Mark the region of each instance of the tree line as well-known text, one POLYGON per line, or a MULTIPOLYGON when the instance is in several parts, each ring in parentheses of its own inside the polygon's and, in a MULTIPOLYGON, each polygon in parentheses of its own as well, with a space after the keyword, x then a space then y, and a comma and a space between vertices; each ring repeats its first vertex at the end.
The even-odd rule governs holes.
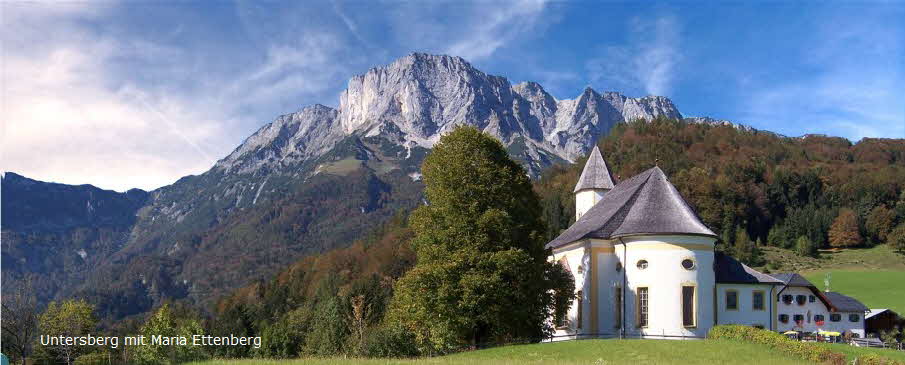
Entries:
MULTIPOLYGON (((888 243, 894 250, 905 251, 905 140, 866 138, 856 143, 837 137, 810 135, 795 138, 780 136, 770 132, 742 129, 731 126, 698 124, 660 118, 651 121, 638 121, 616 125, 598 144, 616 180, 626 179, 656 164, 660 166, 706 225, 720 235, 721 249, 754 266, 766 264, 758 248, 768 246, 792 249, 803 255, 816 256, 821 249, 870 246, 888 243)), ((543 203, 543 214, 548 225, 546 237, 549 241, 574 222, 574 201, 572 190, 585 161, 577 161, 575 165, 551 167, 535 185, 543 203)))

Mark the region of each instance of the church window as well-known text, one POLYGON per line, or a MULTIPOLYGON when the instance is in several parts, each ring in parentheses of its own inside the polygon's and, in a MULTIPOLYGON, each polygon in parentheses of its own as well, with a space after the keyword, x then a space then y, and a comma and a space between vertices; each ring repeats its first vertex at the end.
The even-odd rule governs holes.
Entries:
POLYGON ((695 292, 696 288, 693 286, 682 286, 682 304, 683 322, 683 326, 688 327, 695 327, 695 292))
POLYGON ((617 262, 615 266, 617 272, 621 272, 622 268, 622 264, 621 262, 617 262))
POLYGON ((833 322, 837 322, 841 321, 841 314, 835 313, 831 314, 830 315, 830 321, 833 322))
POLYGON ((726 302, 726 310, 738 310, 738 292, 735 290, 727 290, 725 294, 726 302))
POLYGON ((806 296, 804 295, 797 295, 796 297, 796 301, 798 305, 804 305, 806 302, 806 296))
POLYGON ((753 310, 759 311, 763 311, 765 307, 764 295, 765 295, 763 291, 754 291, 752 297, 752 306, 753 310))
POLYGON ((779 321, 783 323, 788 323, 789 319, 789 316, 786 314, 780 314, 779 317, 779 321))
POLYGON ((648 266, 648 261, 646 260, 639 260, 637 263, 637 268, 641 270, 643 270, 647 268, 648 266))
POLYGON ((695 267, 695 263, 693 260, 689 259, 686 259, 681 262, 682 267, 688 270, 693 270, 695 267))
POLYGON ((615 328, 621 328, 622 318, 623 301, 622 294, 622 287, 615 287, 614 297, 615 315, 615 328))
POLYGON ((860 320, 860 316, 857 314, 850 314, 849 317, 850 322, 857 322, 860 320))
POLYGON ((638 327, 644 328, 648 326, 649 305, 648 288, 646 287, 637 287, 638 313, 638 327))

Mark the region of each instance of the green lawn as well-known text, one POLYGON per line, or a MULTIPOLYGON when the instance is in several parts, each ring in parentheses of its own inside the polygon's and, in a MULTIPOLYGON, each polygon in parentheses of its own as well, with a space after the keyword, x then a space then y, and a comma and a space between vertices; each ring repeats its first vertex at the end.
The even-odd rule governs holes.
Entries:
POLYGON ((856 357, 868 354, 869 353, 875 353, 883 357, 893 360, 905 362, 905 351, 900 351, 888 349, 869 348, 857 347, 844 344, 828 344, 822 343, 821 345, 835 351, 845 353, 849 362, 852 362, 856 357))
POLYGON ((820 289, 824 289, 824 279, 827 273, 831 274, 830 281, 830 290, 856 298, 870 308, 889 308, 900 314, 905 314, 905 271, 837 269, 806 272, 802 274, 820 289))
POLYGON ((824 280, 826 273, 831 273, 831 290, 854 297, 871 308, 890 308, 899 313, 905 313, 905 255, 893 251, 885 245, 879 245, 872 248, 847 249, 836 251, 823 251, 819 258, 802 257, 789 250, 772 247, 764 247, 765 257, 769 263, 766 268, 759 268, 773 273, 784 272, 799 272, 820 289, 825 289, 824 280))
POLYGON ((297 364, 359 364, 366 365, 389 364, 409 364, 413 365, 430 364, 510 364, 514 365, 533 364, 720 364, 728 363, 737 364, 807 364, 808 362, 773 352, 760 345, 729 341, 707 340, 679 341, 675 340, 583 340, 552 343, 507 346, 439 357, 407 360, 377 359, 356 359, 334 358, 327 359, 265 360, 211 361, 196 364, 210 365, 221 364, 244 365, 297 364))

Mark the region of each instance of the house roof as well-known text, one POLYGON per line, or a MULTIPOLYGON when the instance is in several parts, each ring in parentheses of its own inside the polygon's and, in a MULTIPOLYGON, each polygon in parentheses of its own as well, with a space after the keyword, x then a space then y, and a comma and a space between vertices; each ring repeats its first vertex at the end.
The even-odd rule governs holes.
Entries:
POLYGON ((856 299, 836 292, 825 292, 824 295, 836 310, 842 312, 864 312, 870 310, 866 306, 856 299))
POLYGON ((675 234, 707 236, 717 238, 716 234, 706 227, 668 179, 660 168, 656 166, 619 183, 577 221, 555 239, 547 244, 546 248, 556 248, 580 240, 590 238, 610 239, 634 235, 657 234, 675 234))
POLYGON ((796 273, 779 273, 771 275, 775 278, 781 281, 788 286, 805 287, 815 287, 812 283, 800 275, 796 273))
POLYGON ((714 259, 714 267, 716 283, 760 284, 781 285, 783 282, 769 275, 757 271, 732 258, 732 257, 721 252, 716 252, 714 259))
POLYGON ((865 315, 865 319, 868 319, 875 316, 885 312, 888 311, 892 313, 897 315, 896 313, 888 309, 882 308, 884 309, 869 309, 869 313, 865 315))
POLYGON ((581 190, 590 189, 613 189, 615 185, 598 147, 595 146, 590 155, 584 167, 581 175, 577 183, 573 192, 577 192, 581 190))

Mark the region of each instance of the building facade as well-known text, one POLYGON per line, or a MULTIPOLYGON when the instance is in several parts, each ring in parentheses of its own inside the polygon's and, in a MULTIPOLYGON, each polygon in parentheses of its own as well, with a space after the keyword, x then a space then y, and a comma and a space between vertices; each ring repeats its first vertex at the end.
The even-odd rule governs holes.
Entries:
POLYGON ((832 300, 854 299, 822 294, 814 288, 800 287, 797 279, 793 282, 761 273, 714 249, 718 237, 701 221, 657 166, 616 184, 599 150, 595 146, 575 187, 576 222, 545 246, 553 251, 550 259, 561 264, 572 274, 576 284, 576 299, 566 316, 552 320, 556 329, 554 339, 598 337, 701 338, 716 324, 742 324, 778 331, 795 328, 818 331, 816 319, 823 319, 821 330, 863 331, 863 317, 860 322, 830 320, 830 313, 841 315, 857 314, 858 307, 850 304, 834 306, 832 300), (805 303, 798 307, 789 307, 783 301, 784 295, 805 295, 805 303), (789 327, 789 323, 799 324, 792 319, 784 323, 785 315, 801 319, 799 327, 789 327), (813 303, 807 295, 814 295, 813 303))

